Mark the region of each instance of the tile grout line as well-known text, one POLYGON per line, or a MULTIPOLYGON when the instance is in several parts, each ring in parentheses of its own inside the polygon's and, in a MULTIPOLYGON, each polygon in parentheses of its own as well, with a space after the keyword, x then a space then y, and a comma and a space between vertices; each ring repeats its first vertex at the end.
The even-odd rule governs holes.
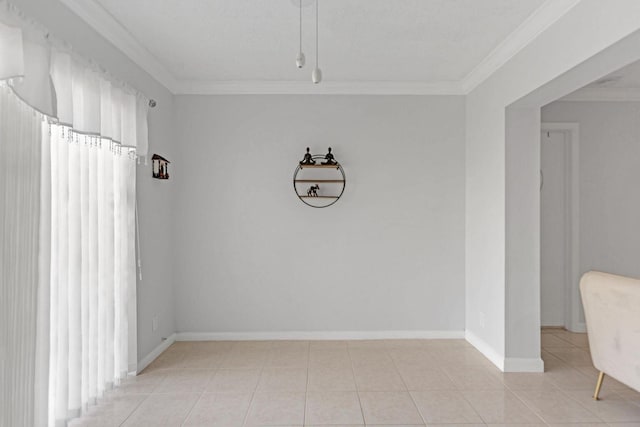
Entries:
MULTIPOLYGON (((193 410, 202 399, 206 390, 207 386, 207 385, 211 380, 215 374, 216 369, 212 375, 211 373, 205 384, 202 391, 194 403, 191 407, 186 415, 186 416, 180 426, 184 426, 193 411, 193 410)), ((218 396, 216 393, 216 398, 217 400, 218 396)))
POLYGON ((195 407, 200 401, 202 398, 204 394, 204 391, 200 392, 198 397, 195 402, 194 402, 190 408, 181 424, 183 427, 189 418, 195 407))
POLYGON ((158 382, 154 387, 150 393, 148 393, 146 397, 140 401, 140 402, 125 418, 119 425, 120 427, 124 426, 124 425, 135 412, 141 407, 143 403, 147 401, 159 386, 165 381, 166 377, 166 375, 164 375, 161 381, 158 382))
MULTIPOLYGON (((559 339, 564 342, 569 344, 572 347, 578 347, 578 346, 571 342, 565 339, 561 336, 557 334, 555 333, 557 332, 552 332, 548 334, 551 335, 556 338, 559 339)), ((561 329, 561 331, 566 331, 563 329, 561 329)))
POLYGON ((151 395, 151 393, 149 393, 145 398, 141 400, 139 404, 128 414, 119 426, 124 426, 124 425, 129 418, 133 415, 133 413, 137 411, 140 407, 151 395))
MULTIPOLYGON (((576 399, 575 399, 567 393, 567 391, 558 386, 554 383, 556 387, 558 392, 562 395, 577 403, 581 407, 588 413, 594 415, 599 421, 605 422, 601 417, 594 413, 583 405, 576 399)), ((542 350, 546 351, 561 362, 566 365, 571 369, 575 370, 578 374, 586 378, 588 377, 578 370, 574 365, 569 362, 564 360, 557 356, 547 348, 542 347, 542 350)), ((553 337, 554 336, 572 345, 574 344, 553 333, 553 337)), ((545 418, 540 415, 543 420, 545 418)))
POLYGON ((608 424, 608 422, 603 419, 597 414, 592 411, 583 404, 576 398, 572 397, 567 391, 569 390, 563 390, 558 387, 561 394, 578 404, 581 407, 588 413, 589 413, 596 417, 600 421, 608 424))
POLYGON ((366 427, 366 421, 364 413, 363 405, 362 405, 359 387, 357 383, 354 366, 353 359, 351 355, 351 350, 347 341, 346 349, 347 347, 347 353, 349 357, 350 365, 357 397, 358 397, 358 402, 360 407, 362 419, 362 421, 366 427))
POLYGON ((306 415, 307 411, 308 395, 309 374, 309 370, 310 348, 310 342, 307 342, 307 354, 306 367, 307 367, 306 371, 307 377, 306 375, 305 394, 305 400, 303 412, 303 425, 306 425, 306 415))
MULTIPOLYGON (((522 398, 516 393, 516 390, 512 390, 505 382, 505 386, 510 393, 514 395, 516 399, 517 399, 526 407, 533 413, 537 416, 547 425, 551 424, 545 419, 541 413, 537 411, 534 407, 530 405, 522 398)), ((559 388, 553 384, 552 385, 555 389, 559 388)), ((530 390, 519 390, 522 391, 532 391, 530 390)))
MULTIPOLYGON (((264 360, 260 368, 260 372, 255 386, 252 393, 251 399, 247 408, 243 422, 242 426, 246 426, 248 421, 249 415, 257 393, 258 387, 262 378, 264 371, 266 363, 264 360)), ((235 346, 232 346, 231 349, 232 351, 235 346)))
MULTIPOLYGON (((504 383, 506 388, 519 400, 528 408, 538 416, 547 424, 547 423, 536 410, 524 401, 517 393, 517 391, 530 391, 526 389, 524 390, 516 390, 511 388, 508 384, 504 383)), ((555 384, 552 384, 553 387, 557 389, 557 385, 556 387, 555 384)), ((541 351, 546 349, 544 349, 541 344, 541 351)), ((505 374, 504 371, 503 374, 505 374)))
POLYGON ((407 384, 398 367, 394 358, 390 353, 390 349, 385 349, 388 355, 391 360, 393 365, 396 372, 399 376, 414 406, 421 419, 422 419, 425 426, 427 425, 427 421, 422 413, 419 408, 407 384))
MULTIPOLYGON (((551 424, 543 414, 530 405, 522 398, 518 394, 516 390, 512 390, 509 386, 505 384, 505 385, 513 395, 523 403, 527 407, 548 425, 551 424)), ((570 399, 575 401, 589 413, 595 416, 600 420, 604 422, 597 414, 595 414, 587 408, 582 405, 575 399, 574 399, 552 381, 552 385, 557 392, 570 399)), ((563 360, 558 358, 551 353, 553 357, 558 359, 559 361, 573 369, 576 369, 568 363, 563 360)), ((544 350, 548 352, 547 348, 541 346, 541 350, 544 350)), ((523 391, 531 391, 529 390, 520 390, 523 391)), ((582 373, 578 371, 580 374, 582 373)))
MULTIPOLYGON (((460 389, 461 390, 458 390, 462 398, 471 408, 474 412, 482 421, 482 423, 486 425, 488 423, 482 416, 475 407, 464 394, 464 390, 460 389)), ((506 389, 506 385, 502 380, 502 383, 505 387, 506 389)), ((487 392, 492 390, 479 390, 487 392)))
MULTIPOLYGON (((485 420, 468 398, 464 395, 464 389, 458 385, 458 384, 453 378, 447 371, 443 369, 443 373, 447 376, 454 385, 456 391, 460 394, 462 398, 469 406, 479 418, 484 425, 488 424, 488 421, 485 420)), ((496 378, 501 382, 505 389, 510 391, 507 385, 501 378, 496 378)), ((492 390, 475 390, 478 391, 483 391, 487 392, 492 390)), ((468 365, 468 367, 472 367, 476 365, 468 365)), ((472 390, 465 390, 467 391, 474 391, 472 390)))

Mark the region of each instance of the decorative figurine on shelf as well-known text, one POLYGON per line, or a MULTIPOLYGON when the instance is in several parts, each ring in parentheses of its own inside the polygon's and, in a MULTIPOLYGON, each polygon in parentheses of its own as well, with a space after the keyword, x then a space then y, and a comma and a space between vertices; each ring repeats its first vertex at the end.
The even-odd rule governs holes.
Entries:
POLYGON ((300 161, 300 165, 313 165, 316 163, 314 159, 313 161, 312 155, 310 153, 310 149, 308 146, 306 149, 306 152, 302 161, 300 161))
POLYGON ((314 184, 316 185, 313 185, 308 189, 307 194, 310 198, 312 196, 314 197, 318 197, 317 191, 320 188, 318 184, 314 184))
POLYGON ((325 159, 327 161, 320 163, 323 165, 337 165, 337 160, 336 162, 333 155, 331 152, 331 147, 328 148, 328 153, 326 154, 325 159))

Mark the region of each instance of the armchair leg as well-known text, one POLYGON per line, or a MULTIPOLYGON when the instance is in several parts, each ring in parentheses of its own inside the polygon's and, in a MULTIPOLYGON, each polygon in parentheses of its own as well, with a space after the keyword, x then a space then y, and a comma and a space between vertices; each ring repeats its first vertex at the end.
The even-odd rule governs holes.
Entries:
POLYGON ((596 386, 595 391, 593 398, 595 400, 599 400, 599 395, 602 384, 604 379, 605 373, 601 371, 599 374, 596 386))

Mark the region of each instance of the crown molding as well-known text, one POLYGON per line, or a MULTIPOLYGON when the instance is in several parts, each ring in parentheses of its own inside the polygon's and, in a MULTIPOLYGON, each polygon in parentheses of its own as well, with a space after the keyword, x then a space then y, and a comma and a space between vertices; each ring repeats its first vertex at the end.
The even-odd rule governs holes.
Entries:
POLYGON ((621 88, 617 87, 597 88, 586 87, 578 90, 556 101, 579 102, 640 102, 640 88, 621 88))
POLYGON ((320 84, 316 85, 309 81, 188 81, 177 81, 175 93, 186 95, 220 95, 243 94, 291 94, 296 95, 319 94, 378 95, 464 95, 458 82, 444 82, 436 83, 380 81, 364 82, 338 81, 324 81, 320 84))
POLYGON ((367 82, 339 82, 325 81, 320 85, 314 85, 309 82, 295 81, 203 81, 179 80, 170 72, 128 31, 109 13, 94 0, 59 0, 120 50, 134 62, 174 94, 322 94, 402 95, 465 95, 484 81, 526 46, 542 32, 563 16, 581 0, 548 0, 544 3, 486 57, 462 80, 430 83, 424 82, 395 82, 389 81, 367 82))
POLYGON ((547 0, 537 9, 472 70, 461 82, 461 86, 465 93, 469 93, 478 86, 523 49, 528 45, 540 34, 557 21, 582 0, 547 0))
POLYGON ((160 62, 109 13, 102 7, 93 0, 59 0, 82 19, 101 35, 113 44, 135 63, 148 73, 171 92, 174 92, 176 87, 176 79, 160 62))

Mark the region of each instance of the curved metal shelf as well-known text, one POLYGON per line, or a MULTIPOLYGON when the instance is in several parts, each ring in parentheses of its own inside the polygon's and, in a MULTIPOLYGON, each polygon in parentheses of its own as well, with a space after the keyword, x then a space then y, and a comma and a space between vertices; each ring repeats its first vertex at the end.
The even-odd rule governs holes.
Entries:
POLYGON ((317 183, 341 183, 346 181, 344 179, 338 180, 320 179, 316 180, 308 179, 295 179, 294 182, 305 182, 312 183, 310 182, 317 183))
MULTIPOLYGON (((298 198, 307 205, 316 208, 324 208, 332 205, 338 201, 344 192, 346 185, 346 177, 344 171, 339 163, 332 165, 324 165, 320 164, 306 165, 298 164, 293 176, 293 182, 294 190, 298 198), (337 196, 333 195, 319 195, 315 196, 305 194, 307 189, 298 188, 297 184, 303 184, 301 183, 332 184, 330 192, 335 194, 337 189, 335 185, 342 184, 342 188, 337 196), (305 169, 311 169, 334 170, 340 173, 342 179, 333 179, 323 178, 321 179, 297 178, 299 173, 305 169), (314 199, 320 199, 317 201, 329 201, 329 203, 322 205, 317 205, 309 202, 314 199)), ((312 155, 313 160, 325 159, 325 155, 312 155)))
MULTIPOLYGON (((300 169, 317 168, 319 168, 340 169, 340 164, 332 165, 314 164, 316 165, 299 165, 300 169)), ((315 155, 314 154, 313 159, 320 158, 324 158, 324 156, 319 155, 315 155)))

